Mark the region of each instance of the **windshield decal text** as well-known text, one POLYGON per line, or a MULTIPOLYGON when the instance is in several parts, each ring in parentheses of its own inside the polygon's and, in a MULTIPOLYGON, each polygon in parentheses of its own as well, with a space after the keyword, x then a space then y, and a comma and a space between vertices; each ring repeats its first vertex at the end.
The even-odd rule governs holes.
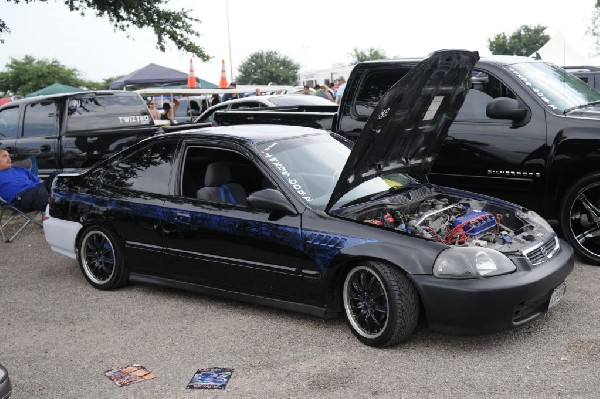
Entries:
POLYGON ((264 157, 270 162, 272 166, 280 172, 284 179, 291 188, 304 200, 308 202, 312 202, 312 199, 299 183, 297 179, 293 178, 287 169, 284 164, 281 163, 275 155, 269 153, 268 150, 272 148, 277 144, 275 143, 261 151, 264 157))
POLYGON ((542 101, 546 103, 546 105, 554 110, 558 109, 555 105, 551 104, 549 99, 544 95, 542 91, 537 88, 533 86, 529 80, 513 68, 509 67, 509 71, 511 72, 519 79, 537 95, 542 101))

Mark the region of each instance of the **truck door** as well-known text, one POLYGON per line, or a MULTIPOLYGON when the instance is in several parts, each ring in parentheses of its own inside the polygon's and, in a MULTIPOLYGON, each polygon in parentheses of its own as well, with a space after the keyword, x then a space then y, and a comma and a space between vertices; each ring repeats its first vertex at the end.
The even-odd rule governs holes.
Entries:
POLYGON ((465 189, 495 196, 526 206, 530 206, 540 199, 543 194, 547 153, 545 112, 540 105, 532 101, 527 103, 497 77, 490 72, 475 71, 472 88, 450 129, 447 137, 429 175, 430 180, 437 184, 465 189), (486 116, 486 106, 493 98, 506 97, 516 99, 520 108, 526 108, 529 112, 525 119, 517 123, 507 119, 491 119, 486 116))
POLYGON ((21 135, 17 137, 15 154, 17 159, 23 159, 33 155, 37 160, 39 173, 43 175, 59 169, 59 134, 59 107, 57 102, 53 100, 41 100, 26 104, 24 109, 23 126, 21 135))
POLYGON ((15 150, 16 140, 18 133, 19 111, 18 105, 10 108, 6 108, 0 111, 0 148, 8 151, 12 158, 15 156, 15 150))

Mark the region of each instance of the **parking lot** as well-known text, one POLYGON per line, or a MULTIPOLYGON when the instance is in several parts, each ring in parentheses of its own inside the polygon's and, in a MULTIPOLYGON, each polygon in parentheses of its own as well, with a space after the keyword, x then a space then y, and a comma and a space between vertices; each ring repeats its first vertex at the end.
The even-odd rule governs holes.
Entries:
POLYGON ((207 297, 197 294, 144 285, 131 285, 113 292, 95 290, 84 280, 76 261, 50 251, 40 229, 32 227, 11 244, 0 243, 0 361, 9 371, 14 387, 13 398, 370 398, 482 398, 597 398, 600 377, 600 268, 578 262, 568 281, 567 292, 561 303, 540 320, 520 329, 488 336, 458 337, 433 334, 422 325, 406 344, 386 349, 369 348, 354 338, 343 319, 323 320, 309 316, 207 297), (234 367, 233 375, 225 390, 190 390, 184 388, 196 370, 208 367, 234 367), (104 371, 133 363, 140 363, 156 375, 155 379, 119 388, 104 375, 104 371))

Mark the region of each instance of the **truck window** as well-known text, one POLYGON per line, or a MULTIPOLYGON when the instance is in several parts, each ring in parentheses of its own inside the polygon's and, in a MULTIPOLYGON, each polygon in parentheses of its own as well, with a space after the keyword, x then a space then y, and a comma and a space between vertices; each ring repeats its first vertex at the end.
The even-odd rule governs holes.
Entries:
POLYGON ((57 103, 50 101, 44 101, 27 104, 25 110, 23 128, 23 137, 57 136, 57 103))
POLYGON ((71 98, 68 102, 68 111, 67 132, 145 126, 153 126, 154 124, 146 104, 139 94, 127 93, 109 93, 105 94, 82 94, 71 98))
POLYGON ((14 107, 5 109, 0 112, 0 138, 16 138, 18 133, 18 125, 19 107, 14 107))
POLYGON ((368 118, 383 95, 399 80, 410 70, 408 69, 394 69, 396 70, 377 71, 367 75, 358 90, 358 94, 354 104, 354 110, 357 116, 361 117, 368 118))

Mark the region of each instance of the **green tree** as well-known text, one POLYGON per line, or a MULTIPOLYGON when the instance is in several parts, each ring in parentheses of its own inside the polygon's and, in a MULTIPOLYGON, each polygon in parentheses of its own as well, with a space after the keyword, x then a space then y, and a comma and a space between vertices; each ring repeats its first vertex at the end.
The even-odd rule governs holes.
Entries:
MULTIPOLYGON (((169 10, 164 8, 170 0, 121 0, 117 1, 111 0, 64 0, 64 4, 72 11, 84 15, 87 11, 94 12, 97 17, 106 17, 112 24, 115 31, 123 31, 130 38, 128 31, 133 27, 138 28, 148 28, 152 29, 157 39, 156 47, 163 53, 166 49, 166 41, 172 42, 178 50, 187 52, 194 55, 203 61, 208 61, 211 57, 206 54, 204 49, 194 42, 201 36, 193 27, 192 23, 200 23, 198 19, 189 16, 190 10, 182 9, 178 11, 169 10)), ((0 17, 0 43, 3 43, 2 34, 10 32, 9 28, 0 17)), ((6 0, 16 4, 22 3, 27 4, 35 2, 48 2, 48 0, 6 0)))
POLYGON ((534 26, 522 25, 509 36, 504 33, 494 35, 492 39, 488 39, 488 47, 492 54, 509 55, 530 56, 549 41, 550 36, 545 33, 546 27, 539 25, 534 26))
POLYGON ((11 92, 15 94, 24 95, 34 91, 38 90, 54 83, 60 83, 77 87, 84 87, 90 89, 99 89, 103 88, 102 83, 93 82, 84 80, 79 77, 80 73, 77 69, 64 66, 58 60, 36 59, 30 55, 26 55, 20 60, 11 58, 4 71, 0 72, 0 92, 11 92))
POLYGON ((386 59, 387 57, 384 51, 378 48, 369 48, 365 50, 361 50, 355 47, 353 48, 353 52, 348 54, 351 58, 353 64, 365 61, 373 60, 386 59))
POLYGON ((300 65, 292 60, 288 57, 279 53, 280 52, 269 50, 271 51, 260 51, 252 53, 243 61, 238 69, 239 73, 237 79, 237 83, 242 84, 259 84, 263 85, 272 82, 279 84, 293 84, 298 78, 298 73, 300 69, 300 65))

